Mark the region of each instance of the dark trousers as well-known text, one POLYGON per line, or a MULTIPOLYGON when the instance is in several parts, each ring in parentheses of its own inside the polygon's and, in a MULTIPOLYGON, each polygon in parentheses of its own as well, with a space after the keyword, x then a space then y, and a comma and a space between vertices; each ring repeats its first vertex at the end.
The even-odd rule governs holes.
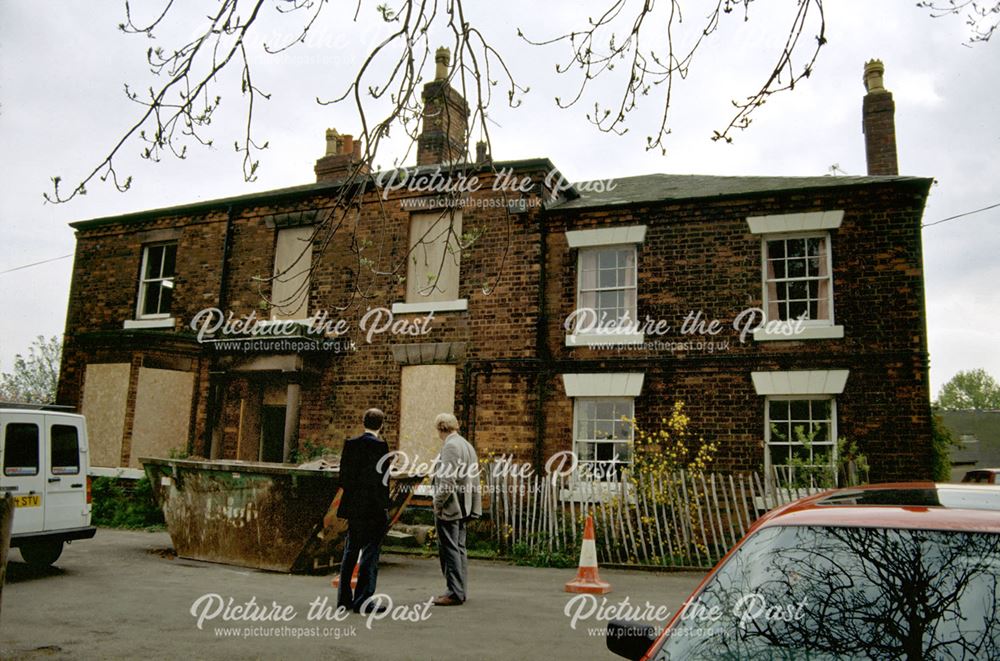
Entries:
POLYGON ((436 529, 439 542, 439 558, 442 572, 445 578, 449 595, 460 601, 466 601, 466 588, 468 561, 466 545, 466 520, 460 520, 448 521, 436 518, 436 529))
POLYGON ((379 555, 381 542, 386 529, 386 516, 370 519, 350 519, 348 523, 348 532, 340 570, 340 578, 338 590, 338 606, 359 611, 366 601, 374 595, 376 587, 379 555), (351 579, 360 553, 360 562, 357 585, 352 594, 351 579))

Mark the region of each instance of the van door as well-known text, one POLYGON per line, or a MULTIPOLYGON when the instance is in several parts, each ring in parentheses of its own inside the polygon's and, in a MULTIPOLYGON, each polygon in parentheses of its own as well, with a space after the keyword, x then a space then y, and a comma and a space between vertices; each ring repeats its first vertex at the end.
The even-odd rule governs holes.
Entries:
POLYGON ((4 413, 0 421, 0 447, 2 451, 2 470, 0 486, 14 496, 15 512, 12 529, 13 535, 43 531, 45 496, 45 472, 43 468, 42 418, 36 414, 4 413))
POLYGON ((80 420, 57 416, 45 416, 48 448, 46 466, 46 500, 44 522, 45 530, 57 530, 84 527, 88 524, 86 497, 86 465, 83 454, 84 442, 80 420))

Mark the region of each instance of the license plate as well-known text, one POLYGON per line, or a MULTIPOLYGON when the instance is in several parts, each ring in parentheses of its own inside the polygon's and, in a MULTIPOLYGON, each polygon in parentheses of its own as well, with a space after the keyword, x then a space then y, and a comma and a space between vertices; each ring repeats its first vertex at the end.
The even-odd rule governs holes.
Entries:
POLYGON ((37 507, 41 505, 41 496, 36 494, 37 495, 32 495, 14 496, 14 507, 37 507))

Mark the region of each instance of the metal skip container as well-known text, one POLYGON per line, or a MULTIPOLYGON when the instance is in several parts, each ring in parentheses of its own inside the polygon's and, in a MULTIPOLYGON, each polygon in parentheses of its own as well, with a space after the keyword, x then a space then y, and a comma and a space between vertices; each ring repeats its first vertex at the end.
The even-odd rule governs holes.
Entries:
MULTIPOLYGON (((278 463, 141 458, 142 462, 164 516, 176 553, 181 557, 274 571, 298 573, 325 571, 339 562, 346 532, 346 521, 336 518, 339 495, 340 467, 326 468, 297 467, 278 463)), ((423 476, 395 474, 390 482, 390 521, 397 520, 423 476)))

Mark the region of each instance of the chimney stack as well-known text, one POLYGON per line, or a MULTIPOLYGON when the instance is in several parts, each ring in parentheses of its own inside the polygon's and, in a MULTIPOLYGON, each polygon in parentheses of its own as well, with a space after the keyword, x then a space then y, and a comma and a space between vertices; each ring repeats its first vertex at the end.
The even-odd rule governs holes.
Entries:
POLYGON ((475 161, 477 165, 487 164, 492 162, 492 157, 488 150, 488 144, 484 141, 478 141, 476 144, 476 157, 475 161))
MULTIPOLYGON (((344 178, 356 167, 361 163, 361 143, 353 141, 353 135, 339 134, 334 128, 326 129, 326 148, 325 155, 316 161, 314 169, 318 183, 328 183, 338 181, 344 178)), ((360 173, 367 173, 369 168, 365 165, 360 168, 360 173)))
POLYGON ((863 100, 863 132, 865 136, 867 171, 869 175, 898 175, 898 168, 894 116, 895 107, 892 95, 883 85, 884 64, 880 61, 873 59, 865 64, 863 78, 867 93, 863 100))
POLYGON ((446 48, 438 48, 435 57, 435 79, 424 86, 422 96, 423 102, 422 131, 418 137, 417 166, 453 163, 467 160, 467 133, 469 110, 466 100, 455 90, 449 84, 451 52, 446 48))

